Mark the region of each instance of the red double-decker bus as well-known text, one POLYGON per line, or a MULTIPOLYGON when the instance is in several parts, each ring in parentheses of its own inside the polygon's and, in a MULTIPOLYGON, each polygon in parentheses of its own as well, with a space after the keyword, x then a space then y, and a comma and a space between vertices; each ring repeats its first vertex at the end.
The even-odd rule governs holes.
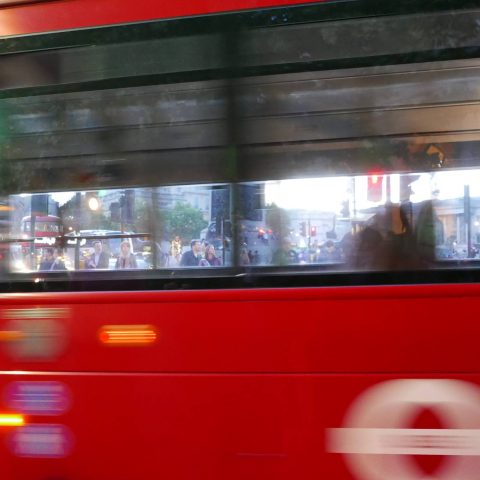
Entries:
POLYGON ((34 245, 39 248, 48 246, 55 243, 54 239, 62 235, 62 226, 61 219, 55 215, 35 216, 34 231, 32 236, 32 217, 30 215, 23 218, 21 224, 21 232, 26 238, 31 236, 34 238, 34 245))
POLYGON ((480 372, 475 313, 480 304, 480 241, 479 2, 424 2, 233 0, 160 4, 147 1, 57 0, 51 2, 0 2, 0 155, 2 199, 9 216, 1 242, 10 253, 22 240, 22 220, 39 205, 54 206, 56 231, 41 263, 16 267, 14 257, 0 259, 0 470, 2 478, 36 480, 191 478, 207 479, 474 480, 479 472, 480 372))

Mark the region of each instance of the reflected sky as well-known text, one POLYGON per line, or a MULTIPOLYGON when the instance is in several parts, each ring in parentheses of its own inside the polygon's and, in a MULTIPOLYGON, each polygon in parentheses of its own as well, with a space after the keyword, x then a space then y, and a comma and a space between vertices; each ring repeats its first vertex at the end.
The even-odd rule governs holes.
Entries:
MULTIPOLYGON (((274 204, 281 208, 289 210, 319 210, 335 212, 340 210, 343 202, 347 199, 355 197, 357 208, 367 208, 373 204, 367 200, 367 192, 368 188, 367 176, 359 176, 355 177, 333 177, 298 179, 291 179, 265 183, 265 201, 267 205, 274 204)), ((410 199, 414 204, 435 198, 441 200, 460 198, 464 196, 464 185, 470 185, 470 197, 480 197, 480 169, 471 169, 469 170, 450 170, 432 173, 418 173, 418 178, 411 183, 412 192, 410 199)), ((395 203, 400 202, 400 174, 390 174, 390 200, 395 203)), ((387 199, 384 191, 383 202, 387 199)))

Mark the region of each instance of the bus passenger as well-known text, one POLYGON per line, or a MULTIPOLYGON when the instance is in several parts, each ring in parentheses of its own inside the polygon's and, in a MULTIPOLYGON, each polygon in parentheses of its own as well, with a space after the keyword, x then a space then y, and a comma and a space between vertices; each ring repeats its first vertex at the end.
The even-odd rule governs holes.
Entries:
POLYGON ((87 262, 87 269, 108 269, 109 265, 109 255, 103 251, 103 246, 101 241, 97 240, 93 242, 94 251, 88 259, 87 262))
POLYGON ((195 239, 191 241, 191 249, 183 254, 180 262, 180 266, 187 267, 192 267, 199 266, 201 258, 201 254, 202 246, 200 240, 195 239))
POLYGON ((115 266, 115 269, 130 269, 137 268, 137 264, 135 256, 131 253, 131 249, 129 241, 123 241, 120 246, 120 254, 115 266))

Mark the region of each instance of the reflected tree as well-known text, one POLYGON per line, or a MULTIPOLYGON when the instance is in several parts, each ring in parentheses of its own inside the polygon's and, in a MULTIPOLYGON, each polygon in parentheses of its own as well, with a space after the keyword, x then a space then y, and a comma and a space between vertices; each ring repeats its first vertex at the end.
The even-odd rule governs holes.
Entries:
POLYGON ((140 199, 135 203, 134 214, 134 219, 135 231, 143 233, 152 231, 151 206, 151 202, 144 199, 140 199))
POLYGON ((202 211, 186 202, 177 202, 173 208, 164 213, 162 217, 162 222, 165 228, 164 232, 169 237, 179 236, 186 241, 200 237, 201 230, 207 227, 208 223, 203 217, 202 211))

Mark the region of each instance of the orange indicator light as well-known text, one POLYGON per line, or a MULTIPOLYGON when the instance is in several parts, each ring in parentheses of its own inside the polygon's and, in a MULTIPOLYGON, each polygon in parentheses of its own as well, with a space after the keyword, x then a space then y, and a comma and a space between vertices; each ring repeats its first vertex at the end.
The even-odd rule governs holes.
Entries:
POLYGON ((17 414, 0 414, 0 427, 7 426, 17 427, 24 426, 25 424, 25 419, 23 415, 17 414))
POLYGON ((11 330, 3 330, 5 331, 0 331, 0 342, 12 342, 21 340, 25 338, 25 336, 24 332, 20 331, 11 330))
POLYGON ((151 344, 155 342, 157 338, 157 334, 153 326, 149 325, 105 325, 100 329, 99 336, 100 341, 104 344, 111 345, 140 345, 151 344))

